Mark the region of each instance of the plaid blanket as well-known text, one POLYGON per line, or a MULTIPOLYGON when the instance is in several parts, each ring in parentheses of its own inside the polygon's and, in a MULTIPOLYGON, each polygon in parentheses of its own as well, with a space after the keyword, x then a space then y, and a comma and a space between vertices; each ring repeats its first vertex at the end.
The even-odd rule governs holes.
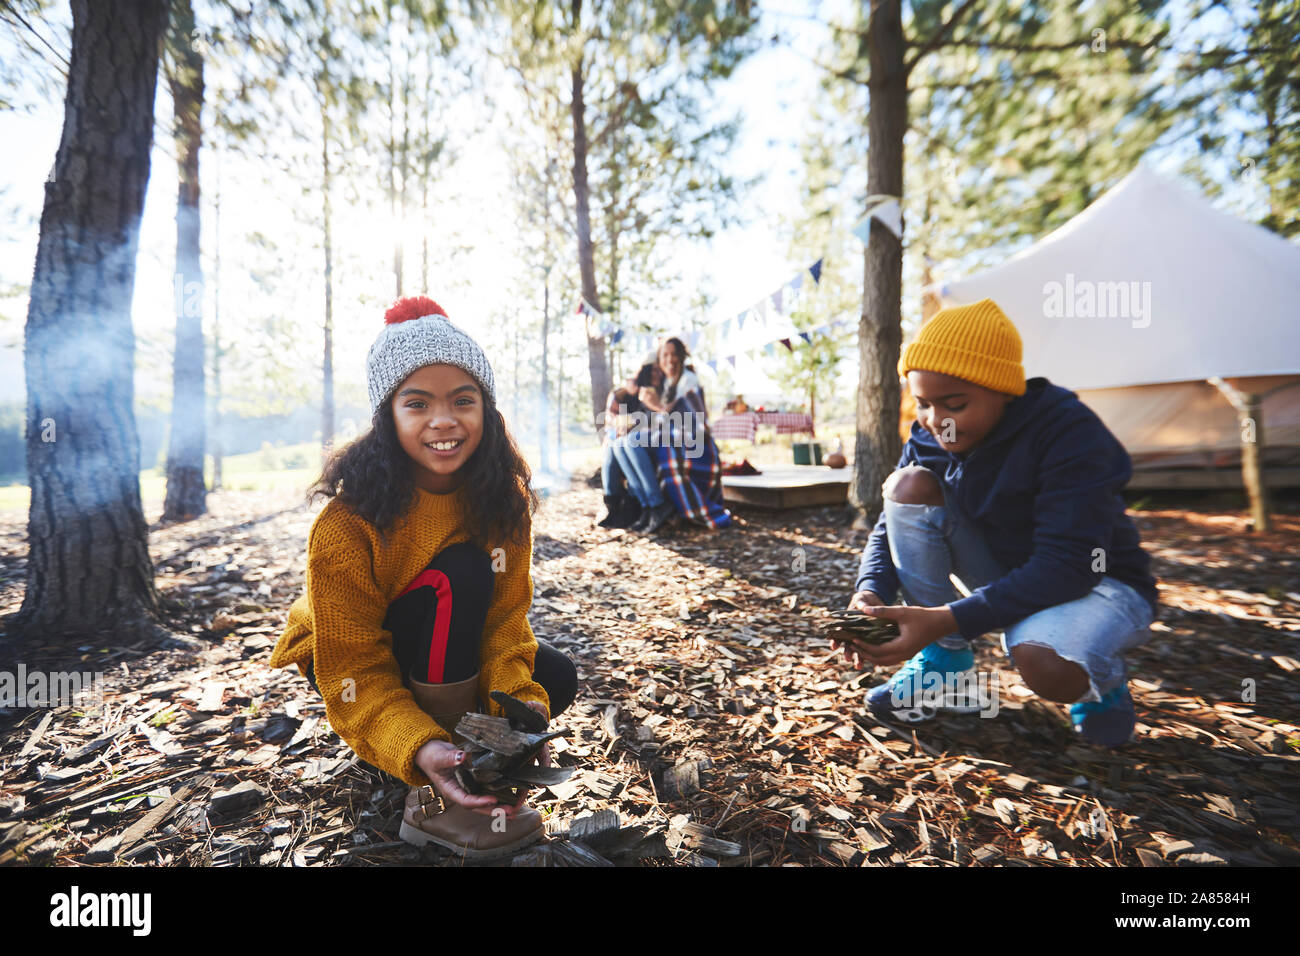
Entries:
POLYGON ((669 412, 693 412, 690 416, 668 418, 660 424, 656 446, 650 449, 653 454, 661 487, 680 513, 690 521, 712 529, 727 527, 731 522, 731 515, 723 503, 721 460, 718 448, 707 426, 707 412, 702 391, 692 391, 674 403, 669 412))

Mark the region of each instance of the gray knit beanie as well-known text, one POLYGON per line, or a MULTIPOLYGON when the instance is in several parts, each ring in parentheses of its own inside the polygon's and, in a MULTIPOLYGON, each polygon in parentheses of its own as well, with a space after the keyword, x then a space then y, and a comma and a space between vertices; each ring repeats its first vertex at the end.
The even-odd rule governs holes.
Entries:
POLYGON ((385 314, 385 326, 370 348, 367 359, 368 388, 372 415, 387 401, 398 385, 417 369, 429 364, 447 364, 461 368, 473 377, 491 400, 495 402, 493 373, 485 354, 469 335, 449 321, 444 310, 434 300, 422 296, 399 299, 385 314))

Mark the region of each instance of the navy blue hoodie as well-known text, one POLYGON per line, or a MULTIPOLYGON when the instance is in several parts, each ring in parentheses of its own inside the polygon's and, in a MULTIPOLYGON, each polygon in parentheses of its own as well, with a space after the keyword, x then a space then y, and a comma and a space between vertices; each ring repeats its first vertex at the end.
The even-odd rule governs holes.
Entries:
MULTIPOLYGON (((1011 572, 949 605, 962 635, 971 638, 1004 628, 1037 611, 1084 597, 1102 578, 1094 549, 1103 549, 1105 573, 1129 585, 1157 608, 1157 592, 1146 555, 1120 493, 1131 476, 1131 461, 1126 451, 1097 416, 1071 392, 1040 377, 1027 380, 1025 394, 1010 402, 995 428, 969 454, 948 453, 919 422, 914 422, 897 467, 920 464, 942 481, 947 499, 955 500, 959 512, 973 519, 995 558, 1011 572)), ((894 602, 900 582, 890 556, 883 512, 864 550, 855 590, 871 590, 887 603, 894 602)))

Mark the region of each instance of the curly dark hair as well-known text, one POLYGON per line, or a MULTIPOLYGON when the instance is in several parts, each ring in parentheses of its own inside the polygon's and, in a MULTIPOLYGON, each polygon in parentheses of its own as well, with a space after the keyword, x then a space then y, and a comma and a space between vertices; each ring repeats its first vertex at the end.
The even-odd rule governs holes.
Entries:
MULTIPOLYGON (((410 506, 415 494, 413 463, 399 442, 390 401, 386 400, 373 416, 370 430, 335 453, 327 463, 318 481, 307 491, 309 504, 320 496, 337 497, 353 511, 376 527, 384 543, 395 522, 410 506)), ((531 485, 531 471, 510 434, 493 399, 484 391, 483 435, 478 447, 459 471, 464 486, 474 491, 465 497, 467 508, 462 520, 472 543, 484 549, 503 540, 527 546, 526 523, 540 502, 531 485)))

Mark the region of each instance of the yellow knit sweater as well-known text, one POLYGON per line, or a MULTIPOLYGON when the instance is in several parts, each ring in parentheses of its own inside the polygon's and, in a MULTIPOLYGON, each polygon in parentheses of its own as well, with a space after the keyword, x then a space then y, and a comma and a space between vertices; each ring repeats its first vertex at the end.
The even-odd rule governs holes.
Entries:
MULTIPOLYGON (((405 686, 392 650, 392 633, 381 627, 389 605, 441 550, 469 538, 460 521, 464 489, 438 495, 417 487, 411 506, 389 532, 387 546, 381 543, 377 529, 334 497, 321 511, 310 530, 304 593, 292 604, 286 625, 269 662, 273 669, 296 664, 305 677, 310 661, 325 702, 327 722, 361 758, 417 787, 430 782, 414 762, 415 753, 431 739, 451 741, 448 731, 421 710, 405 686)), ((532 597, 531 561, 532 535, 530 522, 527 546, 508 544, 488 550, 493 559, 494 585, 482 639, 479 696, 494 716, 503 715, 488 695, 493 689, 550 706, 545 690, 532 679, 537 643, 526 616, 532 597)))

